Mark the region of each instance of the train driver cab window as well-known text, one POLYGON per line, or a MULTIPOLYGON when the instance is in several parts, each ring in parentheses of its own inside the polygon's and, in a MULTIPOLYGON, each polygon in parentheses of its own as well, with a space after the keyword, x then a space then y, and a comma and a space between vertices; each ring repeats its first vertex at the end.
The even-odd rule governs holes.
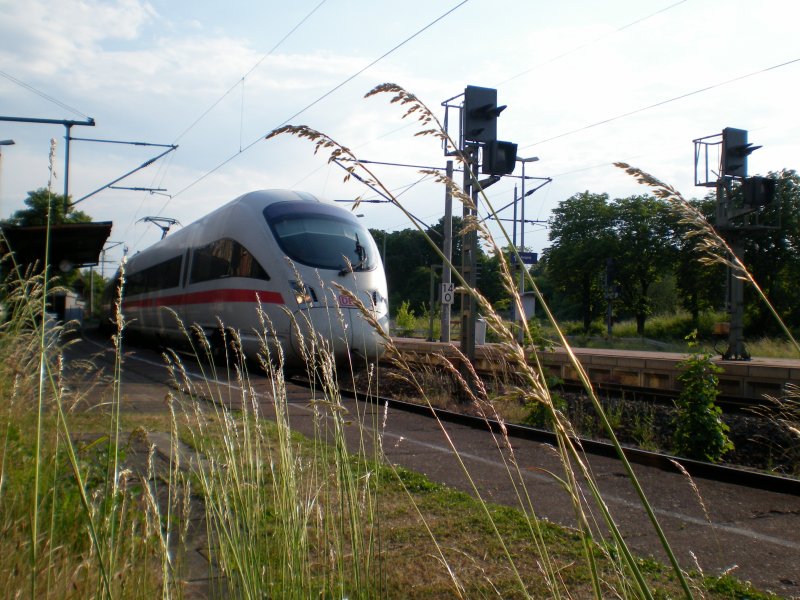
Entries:
POLYGON ((190 276, 190 283, 194 283, 230 277, 241 277, 266 280, 270 279, 265 270, 245 247, 238 242, 229 238, 224 238, 195 249, 193 255, 190 276))
POLYGON ((266 208, 264 213, 278 243, 287 256, 294 261, 317 268, 342 270, 347 268, 347 260, 356 271, 367 271, 376 268, 379 263, 379 255, 371 235, 354 217, 342 216, 338 209, 332 209, 323 203, 307 203, 285 202, 271 205, 266 208))

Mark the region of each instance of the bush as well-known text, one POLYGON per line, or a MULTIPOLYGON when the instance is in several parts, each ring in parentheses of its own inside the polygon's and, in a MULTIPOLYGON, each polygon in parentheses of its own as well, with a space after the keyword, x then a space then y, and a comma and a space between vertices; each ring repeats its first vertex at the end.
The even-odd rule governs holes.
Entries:
MULTIPOLYGON (((675 428, 673 439, 675 452, 688 458, 718 462, 726 452, 733 449, 733 444, 727 435, 729 428, 721 419, 721 408, 714 403, 719 392, 717 374, 723 370, 712 362, 710 353, 695 351, 678 365, 682 371, 677 380, 684 386, 676 402, 676 414, 673 420, 675 428)), ((695 332, 688 337, 691 346, 696 347, 695 332)))
POLYGON ((583 321, 569 321, 561 323, 561 328, 565 335, 572 336, 581 336, 585 335, 592 336, 600 336, 605 334, 606 330, 603 322, 596 320, 590 323, 588 332, 584 331, 583 321))
MULTIPOLYGON (((686 339, 696 329, 699 339, 711 339, 714 324, 726 319, 724 314, 709 311, 700 313, 698 323, 694 325, 690 314, 684 311, 679 311, 675 313, 655 315, 647 319, 645 327, 645 337, 663 340, 679 340, 686 339)), ((614 324, 613 332, 616 337, 638 337, 635 321, 627 320, 614 324)))
POLYGON ((416 318, 413 309, 410 308, 408 301, 403 301, 398 309, 395 320, 397 332, 401 337, 409 337, 413 336, 416 326, 416 318))
MULTIPOLYGON (((545 403, 538 401, 534 401, 527 404, 528 413, 524 420, 524 424, 537 428, 553 430, 553 416, 550 408, 545 403)), ((547 382, 553 407, 553 409, 566 415, 568 406, 567 400, 554 389, 564 383, 559 377, 549 376, 547 382)))

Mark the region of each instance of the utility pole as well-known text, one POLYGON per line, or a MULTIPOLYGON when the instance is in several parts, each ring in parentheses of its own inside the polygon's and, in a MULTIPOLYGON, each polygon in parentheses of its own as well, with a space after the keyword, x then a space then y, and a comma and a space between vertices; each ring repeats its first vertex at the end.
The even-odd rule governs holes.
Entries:
MULTIPOLYGON (((15 144, 15 141, 12 139, 7 139, 3 140, 0 140, 0 147, 5 146, 10 146, 15 144)), ((2 176, 2 148, 0 148, 0 176, 2 176)), ((0 187, 0 218, 2 215, 2 203, 1 205, 2 197, 2 187, 0 187)), ((0 177, 0 181, 3 179, 0 177)))
MULTIPOLYGON (((467 225, 477 218, 477 204, 478 192, 473 183, 474 174, 477 170, 478 158, 478 145, 464 144, 463 152, 466 160, 464 169, 463 186, 464 194, 472 199, 473 206, 464 203, 462 212, 464 223, 469 230, 462 238, 462 257, 461 274, 470 289, 475 289, 477 282, 476 270, 477 264, 478 236, 476 227, 467 225)), ((474 296, 468 292, 462 295, 461 318, 461 351, 470 362, 475 362, 475 339, 477 303, 474 296)))
MULTIPOLYGON (((445 257, 442 267, 442 282, 441 327, 440 340, 443 342, 450 342, 451 307, 451 303, 445 301, 445 292, 452 283, 452 275, 450 265, 452 261, 452 194, 449 186, 446 186, 445 193, 445 211, 443 223, 443 253, 445 257)), ((452 181, 453 173, 453 160, 448 160, 446 164, 446 175, 449 181, 452 181)))
MULTIPOLYGON (((533 193, 535 189, 527 193, 525 189, 526 184, 525 169, 526 164, 538 161, 539 157, 516 158, 516 160, 522 164, 521 201, 520 251, 525 251, 525 241, 524 237, 525 229, 525 198, 529 193, 533 193)), ((521 304, 524 298, 525 288, 526 265, 521 262, 520 267, 520 272, 519 291, 521 304)), ((520 316, 520 325, 518 333, 518 341, 523 344, 525 328, 522 321, 529 318, 523 310, 520 316)))
POLYGON ((85 121, 63 120, 53 119, 31 118, 0 116, 0 121, 46 124, 51 124, 64 125, 66 132, 64 182, 64 195, 66 200, 69 194, 69 168, 70 154, 71 128, 76 125, 83 126, 95 126, 95 122, 93 118, 89 118, 85 121))

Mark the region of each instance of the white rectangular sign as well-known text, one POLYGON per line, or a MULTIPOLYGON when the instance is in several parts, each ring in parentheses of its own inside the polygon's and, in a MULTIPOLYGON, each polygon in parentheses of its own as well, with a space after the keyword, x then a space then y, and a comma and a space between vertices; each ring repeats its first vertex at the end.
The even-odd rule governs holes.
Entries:
POLYGON ((454 302, 455 284, 451 282, 452 283, 441 283, 441 303, 444 304, 452 305, 454 302))

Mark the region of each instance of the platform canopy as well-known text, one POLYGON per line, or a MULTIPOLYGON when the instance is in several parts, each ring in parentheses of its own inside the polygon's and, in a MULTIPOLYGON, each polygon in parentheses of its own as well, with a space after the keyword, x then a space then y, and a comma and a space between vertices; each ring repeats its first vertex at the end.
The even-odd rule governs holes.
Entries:
MULTIPOLYGON (((91 266, 99 264, 100 254, 111 232, 112 222, 93 222, 91 223, 74 223, 51 226, 50 239, 50 262, 53 271, 68 271, 74 268, 91 266)), ((44 264, 47 226, 17 226, 0 224, 3 235, 0 244, 4 256, 10 249, 14 254, 18 265, 44 264)))

